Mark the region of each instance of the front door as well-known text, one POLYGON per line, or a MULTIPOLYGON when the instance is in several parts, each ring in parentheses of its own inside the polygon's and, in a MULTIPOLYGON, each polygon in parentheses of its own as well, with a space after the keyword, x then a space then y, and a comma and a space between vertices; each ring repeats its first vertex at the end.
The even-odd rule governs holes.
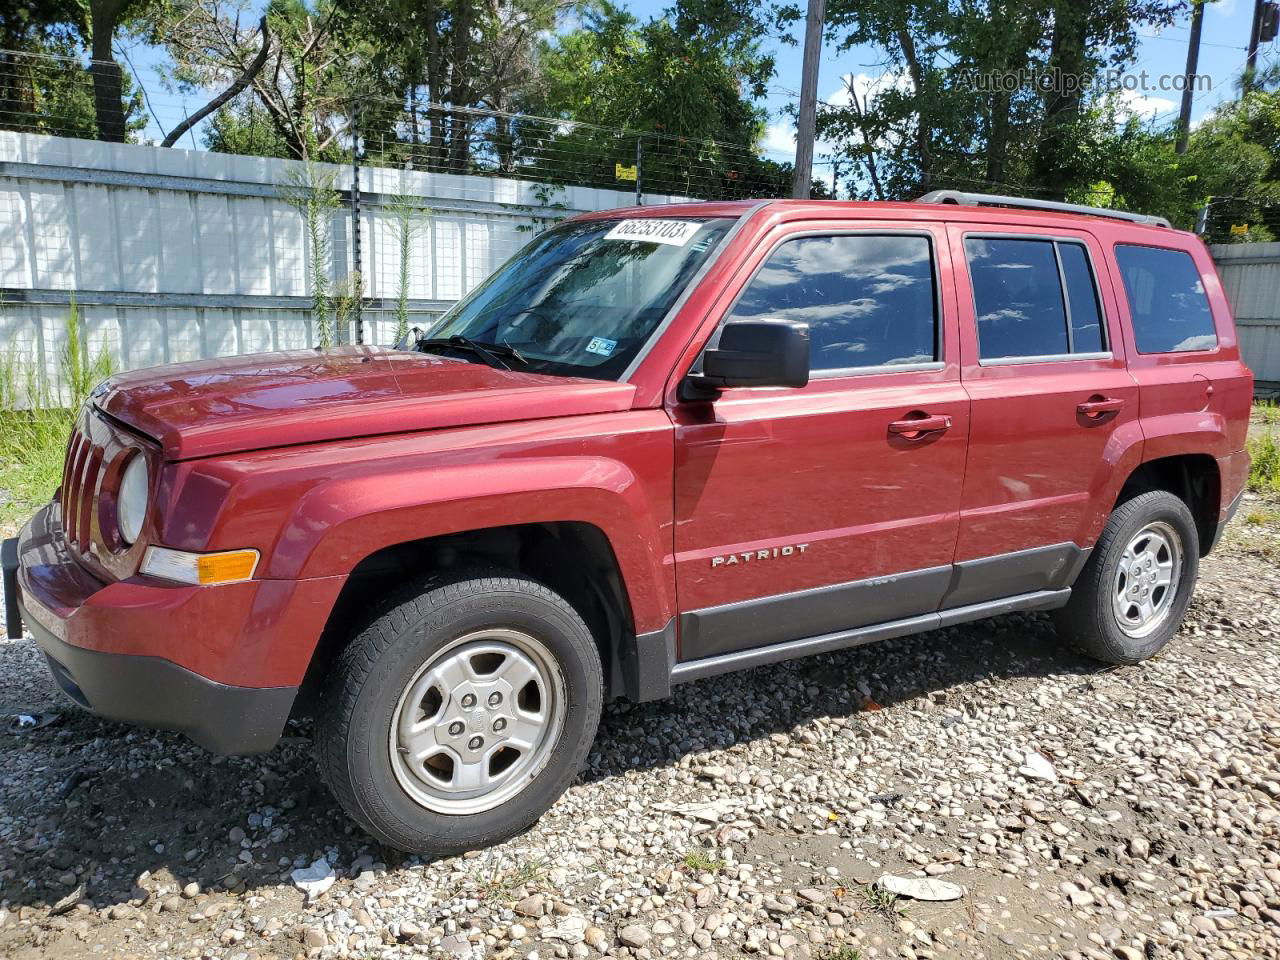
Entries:
POLYGON ((680 660, 694 660, 936 611, 949 582, 957 532, 968 428, 968 399, 961 385, 945 233, 938 225, 862 223, 821 230, 779 227, 767 238, 717 306, 724 319, 786 319, 810 325, 812 377, 806 388, 728 389, 712 402, 681 403, 670 411, 676 426, 675 519, 676 580, 680 607, 680 660))
POLYGON ((944 603, 948 607, 1069 586, 1110 509, 1115 477, 1132 466, 1116 459, 1141 451, 1137 385, 1127 370, 1111 284, 1099 282, 1103 251, 1091 234, 1072 230, 1055 231, 1053 236, 1010 228, 995 234, 954 224, 951 229, 961 321, 962 379, 972 401, 969 458, 962 501, 957 552, 957 582, 944 603))

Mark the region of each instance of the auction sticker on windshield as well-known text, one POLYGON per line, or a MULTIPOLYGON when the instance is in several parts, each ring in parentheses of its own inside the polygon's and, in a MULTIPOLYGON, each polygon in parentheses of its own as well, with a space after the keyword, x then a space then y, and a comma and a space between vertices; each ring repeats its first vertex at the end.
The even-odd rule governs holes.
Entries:
POLYGON ((703 224, 696 221, 642 218, 622 220, 605 235, 604 240, 628 240, 684 246, 703 224))

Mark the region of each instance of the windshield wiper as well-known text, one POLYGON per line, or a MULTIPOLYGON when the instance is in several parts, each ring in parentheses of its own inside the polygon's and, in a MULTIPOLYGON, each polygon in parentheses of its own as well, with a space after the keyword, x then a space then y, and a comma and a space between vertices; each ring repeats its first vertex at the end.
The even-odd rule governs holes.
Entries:
POLYGON ((510 370, 511 366, 497 355, 503 349, 512 351, 511 355, 523 360, 512 348, 496 348, 485 345, 459 334, 455 334, 447 338, 427 338, 418 341, 417 346, 421 349, 436 347, 442 347, 469 350, 481 359, 484 363, 493 368, 510 370))

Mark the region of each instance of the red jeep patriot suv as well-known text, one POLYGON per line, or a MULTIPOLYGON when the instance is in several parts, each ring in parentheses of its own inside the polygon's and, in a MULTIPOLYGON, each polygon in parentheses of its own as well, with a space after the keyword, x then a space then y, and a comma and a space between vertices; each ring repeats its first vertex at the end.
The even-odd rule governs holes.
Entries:
POLYGON ((1131 665, 1160 651, 1180 626, 1203 557, 1237 506, 1247 471, 1246 430, 1252 387, 1214 265, 1201 241, 1157 219, 1110 211, 945 192, 916 203, 734 202, 633 209, 581 216, 546 231, 403 350, 355 346, 204 361, 123 374, 100 385, 78 418, 58 496, 6 545, 10 635, 28 625, 67 696, 101 716, 183 732, 215 752, 267 751, 291 715, 313 715, 320 767, 340 802, 370 834, 395 848, 441 854, 485 845, 530 825, 573 780, 591 744, 605 697, 651 700, 690 680, 1018 610, 1052 610, 1061 635, 1098 660, 1131 665))

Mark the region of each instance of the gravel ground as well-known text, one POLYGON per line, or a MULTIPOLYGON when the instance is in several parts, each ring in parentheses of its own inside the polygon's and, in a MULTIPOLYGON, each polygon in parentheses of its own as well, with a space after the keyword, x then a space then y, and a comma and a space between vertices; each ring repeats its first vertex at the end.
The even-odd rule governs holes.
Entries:
POLYGON ((1207 563, 1186 626, 1165 655, 1137 668, 1105 669, 1060 648, 1044 616, 1013 616, 685 686, 667 703, 610 706, 587 770, 563 799, 524 836, 474 855, 426 863, 379 848, 352 827, 321 784, 302 728, 265 758, 215 758, 178 736, 133 730, 79 713, 59 701, 30 640, 0 644, 0 715, 56 713, 49 726, 0 734, 0 957, 436 957, 448 960, 760 956, 820 960, 884 957, 1276 957, 1280 950, 1280 513, 1253 502, 1207 563), (954 884, 949 902, 894 897, 876 883, 884 874, 954 884), (333 885, 309 899, 291 874, 312 867, 333 885))

